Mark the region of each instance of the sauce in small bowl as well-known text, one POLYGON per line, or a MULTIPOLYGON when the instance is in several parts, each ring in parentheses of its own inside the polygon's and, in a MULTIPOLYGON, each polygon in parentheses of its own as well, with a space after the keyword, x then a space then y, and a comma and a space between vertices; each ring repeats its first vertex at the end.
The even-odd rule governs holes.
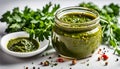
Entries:
POLYGON ((27 57, 31 57, 35 55, 39 54, 47 48, 49 43, 49 42, 50 41, 45 39, 44 41, 40 41, 40 43, 38 40, 34 39, 29 39, 29 34, 23 31, 19 32, 16 32, 7 34, 1 38, 1 48, 4 52, 8 54, 16 57, 20 57, 24 58, 27 57))
POLYGON ((7 47, 10 51, 19 52, 30 52, 34 51, 38 49, 40 45, 39 45, 38 41, 34 40, 36 39, 31 39, 28 37, 17 37, 19 38, 12 39, 8 42, 7 47))

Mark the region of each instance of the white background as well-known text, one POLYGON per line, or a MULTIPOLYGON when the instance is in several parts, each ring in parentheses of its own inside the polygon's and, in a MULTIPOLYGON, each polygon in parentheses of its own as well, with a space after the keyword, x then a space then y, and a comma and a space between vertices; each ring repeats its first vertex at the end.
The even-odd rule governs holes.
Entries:
MULTIPOLYGON (((120 61, 119 61, 117 62, 115 62, 116 58, 119 58, 119 60, 120 60, 120 58, 119 56, 111 54, 114 52, 111 49, 107 48, 107 46, 105 46, 101 45, 100 48, 106 47, 109 51, 109 53, 107 53, 109 57, 109 59, 107 60, 109 64, 107 65, 109 66, 104 66, 104 62, 106 61, 102 61, 98 62, 96 61, 98 56, 97 53, 97 51, 94 53, 92 57, 86 59, 78 60, 76 65, 72 66, 70 66, 71 61, 69 60, 68 60, 63 63, 59 63, 57 66, 53 67, 50 66, 44 67, 40 65, 37 65, 42 61, 48 60, 48 57, 50 56, 54 57, 50 60, 56 60, 57 56, 56 52, 55 52, 53 48, 52 50, 50 45, 49 48, 43 53, 48 52, 52 53, 51 54, 47 56, 46 57, 42 57, 40 56, 41 54, 38 55, 33 57, 27 58, 17 58, 9 55, 5 53, 0 50, 0 69, 24 69, 24 66, 28 66, 30 68, 28 69, 32 69, 33 66, 38 67, 40 67, 40 69, 69 69, 71 67, 73 69, 120 69, 120 61), (91 60, 85 63, 86 64, 80 64, 83 62, 87 60, 87 59, 91 60), (90 64, 89 66, 85 65, 89 63, 90 64), (31 63, 33 62, 34 64, 31 63)), ((78 5, 79 3, 84 2, 91 2, 89 1, 93 2, 101 7, 106 4, 106 5, 112 3, 113 1, 116 5, 116 3, 120 5, 120 0, 4 0, 0 0, 0 16, 8 10, 12 10, 15 7, 20 7, 20 9, 22 9, 26 6, 27 6, 35 10, 37 8, 42 8, 45 4, 50 2, 50 1, 54 4, 57 3, 55 4, 60 4, 62 9, 64 7, 65 7, 78 5)), ((6 27, 6 23, 0 23, 0 33, 1 35, 4 31, 6 27)))

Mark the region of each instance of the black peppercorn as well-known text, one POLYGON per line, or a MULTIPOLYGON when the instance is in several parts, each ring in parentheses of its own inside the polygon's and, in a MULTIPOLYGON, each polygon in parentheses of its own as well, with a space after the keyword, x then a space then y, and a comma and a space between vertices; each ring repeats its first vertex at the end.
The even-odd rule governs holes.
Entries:
POLYGON ((24 68, 27 69, 28 69, 28 67, 24 68))
POLYGON ((108 62, 105 62, 105 66, 109 65, 108 64, 108 62))
POLYGON ((61 57, 59 54, 58 57, 61 57))
POLYGON ((50 55, 49 59, 53 58, 51 57, 50 55))
POLYGON ((32 68, 35 69, 35 67, 32 68))
POLYGON ((40 62, 40 65, 43 65, 43 62, 40 62))
POLYGON ((117 57, 116 62, 120 60, 118 59, 117 57))

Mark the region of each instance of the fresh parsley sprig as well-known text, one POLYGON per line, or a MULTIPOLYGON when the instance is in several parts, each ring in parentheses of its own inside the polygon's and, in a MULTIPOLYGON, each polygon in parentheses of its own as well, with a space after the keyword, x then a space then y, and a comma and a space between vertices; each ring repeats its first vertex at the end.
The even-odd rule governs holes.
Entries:
POLYGON ((108 5, 104 5, 103 8, 99 8, 98 6, 91 2, 86 3, 82 2, 84 3, 80 3, 79 6, 84 7, 90 8, 95 10, 99 12, 100 16, 100 23, 102 27, 103 34, 102 38, 103 36, 103 44, 106 44, 113 47, 111 48, 114 48, 115 52, 117 52, 120 56, 120 48, 119 50, 120 42, 120 29, 119 25, 118 18, 120 15, 120 6, 117 4, 112 3, 108 5))
POLYGON ((25 31, 29 33, 31 39, 32 38, 37 38, 40 40, 38 41, 43 41, 45 38, 48 39, 51 33, 52 27, 54 23, 54 15, 55 11, 61 6, 58 4, 56 4, 52 5, 51 1, 50 3, 45 5, 43 8, 44 9, 37 9, 36 11, 31 9, 32 8, 30 8, 26 6, 23 11, 20 11, 19 7, 14 8, 11 13, 11 11, 8 11, 2 15, 2 18, 0 20, 1 22, 5 22, 9 25, 8 26, 6 30, 7 33, 21 31, 25 31), (52 10, 49 9, 51 8, 52 10))

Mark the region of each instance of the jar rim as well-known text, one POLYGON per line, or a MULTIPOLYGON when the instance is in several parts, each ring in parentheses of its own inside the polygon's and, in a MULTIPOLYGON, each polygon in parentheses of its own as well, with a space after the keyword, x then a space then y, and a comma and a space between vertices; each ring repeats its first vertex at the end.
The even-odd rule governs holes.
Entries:
MULTIPOLYGON (((72 26, 75 26, 74 29, 79 29, 80 28, 81 30, 82 26, 86 27, 85 26, 88 26, 89 25, 90 26, 96 25, 99 24, 99 19, 100 19, 99 14, 96 10, 90 9, 89 8, 85 8, 85 7, 76 7, 77 6, 66 7, 58 10, 57 10, 57 12, 55 13, 55 21, 56 21, 56 23, 59 26, 63 28, 65 28, 67 26, 67 29, 72 29, 73 27, 72 26), (93 13, 91 15, 94 14, 96 16, 95 19, 92 20, 91 21, 83 22, 83 23, 71 23, 71 24, 66 23, 64 21, 60 20, 59 16, 58 16, 61 13, 66 11, 69 11, 69 14, 71 12, 71 13, 74 13, 75 11, 70 11, 70 10, 78 10, 79 12, 76 12, 79 13, 80 12, 80 13, 83 13, 83 12, 80 12, 80 10, 83 10, 89 12, 89 13, 93 13), (96 22, 97 20, 98 22, 96 22)), ((84 13, 86 13, 84 12, 84 13)), ((66 13, 67 14, 67 13, 66 13)), ((65 14, 64 14, 65 15, 65 14)))

